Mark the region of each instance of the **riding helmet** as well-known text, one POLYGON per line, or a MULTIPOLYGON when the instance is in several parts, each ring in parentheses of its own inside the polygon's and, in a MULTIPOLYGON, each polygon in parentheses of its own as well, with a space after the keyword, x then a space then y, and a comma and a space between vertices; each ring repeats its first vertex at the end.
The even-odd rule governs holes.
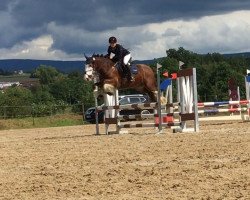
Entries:
POLYGON ((113 36, 109 38, 109 43, 117 43, 117 41, 116 37, 113 36))

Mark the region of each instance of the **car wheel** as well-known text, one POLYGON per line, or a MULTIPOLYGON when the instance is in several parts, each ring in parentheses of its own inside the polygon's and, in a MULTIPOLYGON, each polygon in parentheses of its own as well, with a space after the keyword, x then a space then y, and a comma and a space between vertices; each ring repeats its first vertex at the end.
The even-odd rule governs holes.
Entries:
MULTIPOLYGON (((150 114, 150 111, 146 110, 142 110, 141 113, 141 115, 146 114, 150 114)), ((143 119, 141 120, 149 119, 151 117, 147 116, 145 116, 141 118, 143 119)))

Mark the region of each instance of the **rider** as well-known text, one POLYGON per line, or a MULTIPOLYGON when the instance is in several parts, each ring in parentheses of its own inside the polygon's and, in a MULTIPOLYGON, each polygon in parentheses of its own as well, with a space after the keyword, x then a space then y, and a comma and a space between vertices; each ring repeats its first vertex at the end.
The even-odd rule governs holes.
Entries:
POLYGON ((113 62, 118 63, 118 67, 119 67, 124 70, 128 77, 127 77, 129 81, 132 81, 133 79, 131 75, 129 64, 129 60, 131 59, 131 55, 130 52, 121 45, 117 43, 117 41, 116 37, 113 36, 109 38, 109 42, 108 53, 106 56, 112 60, 113 62), (124 65, 125 67, 125 68, 123 67, 124 65))

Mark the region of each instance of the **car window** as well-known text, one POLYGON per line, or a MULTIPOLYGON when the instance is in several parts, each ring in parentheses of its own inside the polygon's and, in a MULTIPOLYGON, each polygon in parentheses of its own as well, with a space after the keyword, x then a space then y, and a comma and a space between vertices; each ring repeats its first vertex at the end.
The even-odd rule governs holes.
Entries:
POLYGON ((95 111, 95 108, 89 108, 86 112, 86 114, 90 114, 95 111))
POLYGON ((130 102, 131 104, 136 103, 141 103, 140 98, 136 97, 130 97, 130 102))
POLYGON ((122 98, 121 100, 120 98, 119 104, 122 105, 129 104, 129 102, 127 98, 122 98))
POLYGON ((143 97, 140 97, 140 101, 143 103, 147 100, 143 97))

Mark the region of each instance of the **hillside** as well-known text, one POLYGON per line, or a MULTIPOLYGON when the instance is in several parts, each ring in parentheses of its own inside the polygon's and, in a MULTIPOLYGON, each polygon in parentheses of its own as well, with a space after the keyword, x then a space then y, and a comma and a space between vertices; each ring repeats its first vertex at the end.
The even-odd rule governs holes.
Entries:
POLYGON ((222 54, 226 57, 239 57, 250 58, 250 52, 244 52, 240 53, 236 53, 228 54, 222 54))
MULTIPOLYGON (((85 61, 70 61, 50 60, 42 60, 22 59, 6 59, 4 60, 0 60, 0 69, 5 70, 3 71, 15 72, 13 71, 24 70, 22 71, 28 73, 30 72, 36 68, 41 65, 51 66, 62 72, 67 73, 74 71, 76 71, 83 72, 85 63, 85 61)), ((243 52, 245 53, 241 53, 223 54, 226 58, 232 57, 241 57, 250 58, 250 52, 243 52)), ((138 60, 132 61, 135 63, 149 64, 153 64, 156 62, 155 59, 151 59, 153 60, 138 60)))
POLYGON ((7 71, 14 72, 12 71, 22 70, 25 72, 30 72, 36 68, 41 65, 52 66, 58 69, 59 71, 67 73, 73 71, 83 71, 84 63, 85 65, 84 61, 64 61, 44 60, 39 60, 21 59, 8 59, 4 60, 0 60, 0 69, 4 69, 2 70, 7 71))
MULTIPOLYGON (((21 59, 6 59, 4 60, 0 60, 0 69, 5 70, 3 71, 15 72, 13 71, 24 70, 22 71, 28 73, 30 72, 36 68, 41 65, 51 66, 62 72, 67 73, 74 71, 76 71, 83 72, 85 63, 85 61, 65 61, 45 60, 41 60, 21 59)), ((134 63, 152 64, 155 60, 144 60, 142 61, 134 61, 134 63)))

